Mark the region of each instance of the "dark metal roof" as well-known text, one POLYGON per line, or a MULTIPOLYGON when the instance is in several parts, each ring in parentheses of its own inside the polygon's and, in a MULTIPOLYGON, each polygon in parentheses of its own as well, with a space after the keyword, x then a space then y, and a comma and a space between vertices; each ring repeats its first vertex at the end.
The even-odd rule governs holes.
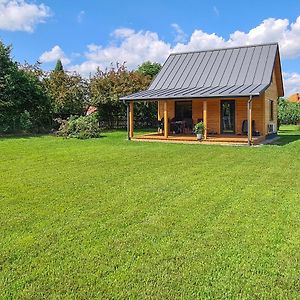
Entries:
POLYGON ((171 54, 164 64, 161 70, 151 84, 148 90, 139 92, 122 98, 120 100, 146 100, 169 99, 199 98, 214 97, 229 97, 258 96, 262 92, 270 85, 272 78, 272 73, 278 48, 278 43, 267 44, 228 48, 194 52, 178 53, 171 54))

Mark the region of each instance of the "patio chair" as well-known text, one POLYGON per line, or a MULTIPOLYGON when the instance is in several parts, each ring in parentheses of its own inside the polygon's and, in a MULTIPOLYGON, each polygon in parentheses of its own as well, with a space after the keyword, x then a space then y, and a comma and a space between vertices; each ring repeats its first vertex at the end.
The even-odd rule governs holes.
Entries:
MULTIPOLYGON (((248 133, 248 120, 243 120, 242 127, 242 134, 243 134, 247 135, 248 133)), ((258 131, 256 131, 255 122, 255 120, 252 120, 252 135, 255 136, 259 136, 260 134, 260 132, 258 131)))
POLYGON ((185 133, 191 133, 193 130, 193 120, 190 118, 185 118, 184 121, 184 129, 185 133))
POLYGON ((157 126, 159 131, 163 131, 164 127, 164 118, 162 118, 162 119, 157 121, 157 126))

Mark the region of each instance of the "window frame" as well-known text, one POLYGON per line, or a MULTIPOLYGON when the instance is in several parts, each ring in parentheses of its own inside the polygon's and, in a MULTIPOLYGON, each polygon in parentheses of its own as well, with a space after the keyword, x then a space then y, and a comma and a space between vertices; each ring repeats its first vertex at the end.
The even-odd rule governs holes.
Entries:
POLYGON ((269 121, 272 122, 274 121, 274 100, 270 99, 269 100, 269 121))

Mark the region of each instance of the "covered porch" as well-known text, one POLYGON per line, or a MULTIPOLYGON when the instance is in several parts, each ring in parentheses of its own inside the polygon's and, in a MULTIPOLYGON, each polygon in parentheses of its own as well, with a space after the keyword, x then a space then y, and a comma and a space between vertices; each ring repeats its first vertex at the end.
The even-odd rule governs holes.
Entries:
POLYGON ((248 96, 247 98, 227 99, 204 99, 182 100, 171 100, 169 99, 157 101, 158 105, 158 127, 157 131, 147 134, 137 135, 134 134, 134 101, 129 101, 127 105, 128 113, 128 139, 140 141, 153 141, 198 143, 196 136, 193 132, 193 128, 196 123, 202 121, 205 127, 201 143, 206 144, 217 143, 228 144, 244 144, 253 145, 258 144, 265 139, 264 126, 261 113, 259 113, 262 109, 262 102, 260 97, 253 98, 248 96))

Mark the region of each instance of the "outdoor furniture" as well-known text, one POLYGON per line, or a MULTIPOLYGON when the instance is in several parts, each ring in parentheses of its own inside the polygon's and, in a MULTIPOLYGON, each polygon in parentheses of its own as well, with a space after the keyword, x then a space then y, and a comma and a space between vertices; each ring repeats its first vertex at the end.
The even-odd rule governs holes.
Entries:
POLYGON ((158 121, 158 129, 159 131, 163 131, 164 127, 164 120, 162 117, 162 119, 158 121))
POLYGON ((191 133, 193 130, 193 120, 190 118, 185 118, 184 121, 184 133, 191 133))
MULTIPOLYGON (((242 127, 242 133, 246 135, 248 134, 248 120, 243 120, 242 127)), ((260 132, 258 131, 256 131, 255 124, 255 120, 252 120, 252 135, 255 136, 259 136, 260 134, 260 132)))
POLYGON ((180 134, 184 132, 184 123, 185 125, 184 121, 177 121, 174 119, 173 119, 170 124, 170 131, 175 134, 180 134))

